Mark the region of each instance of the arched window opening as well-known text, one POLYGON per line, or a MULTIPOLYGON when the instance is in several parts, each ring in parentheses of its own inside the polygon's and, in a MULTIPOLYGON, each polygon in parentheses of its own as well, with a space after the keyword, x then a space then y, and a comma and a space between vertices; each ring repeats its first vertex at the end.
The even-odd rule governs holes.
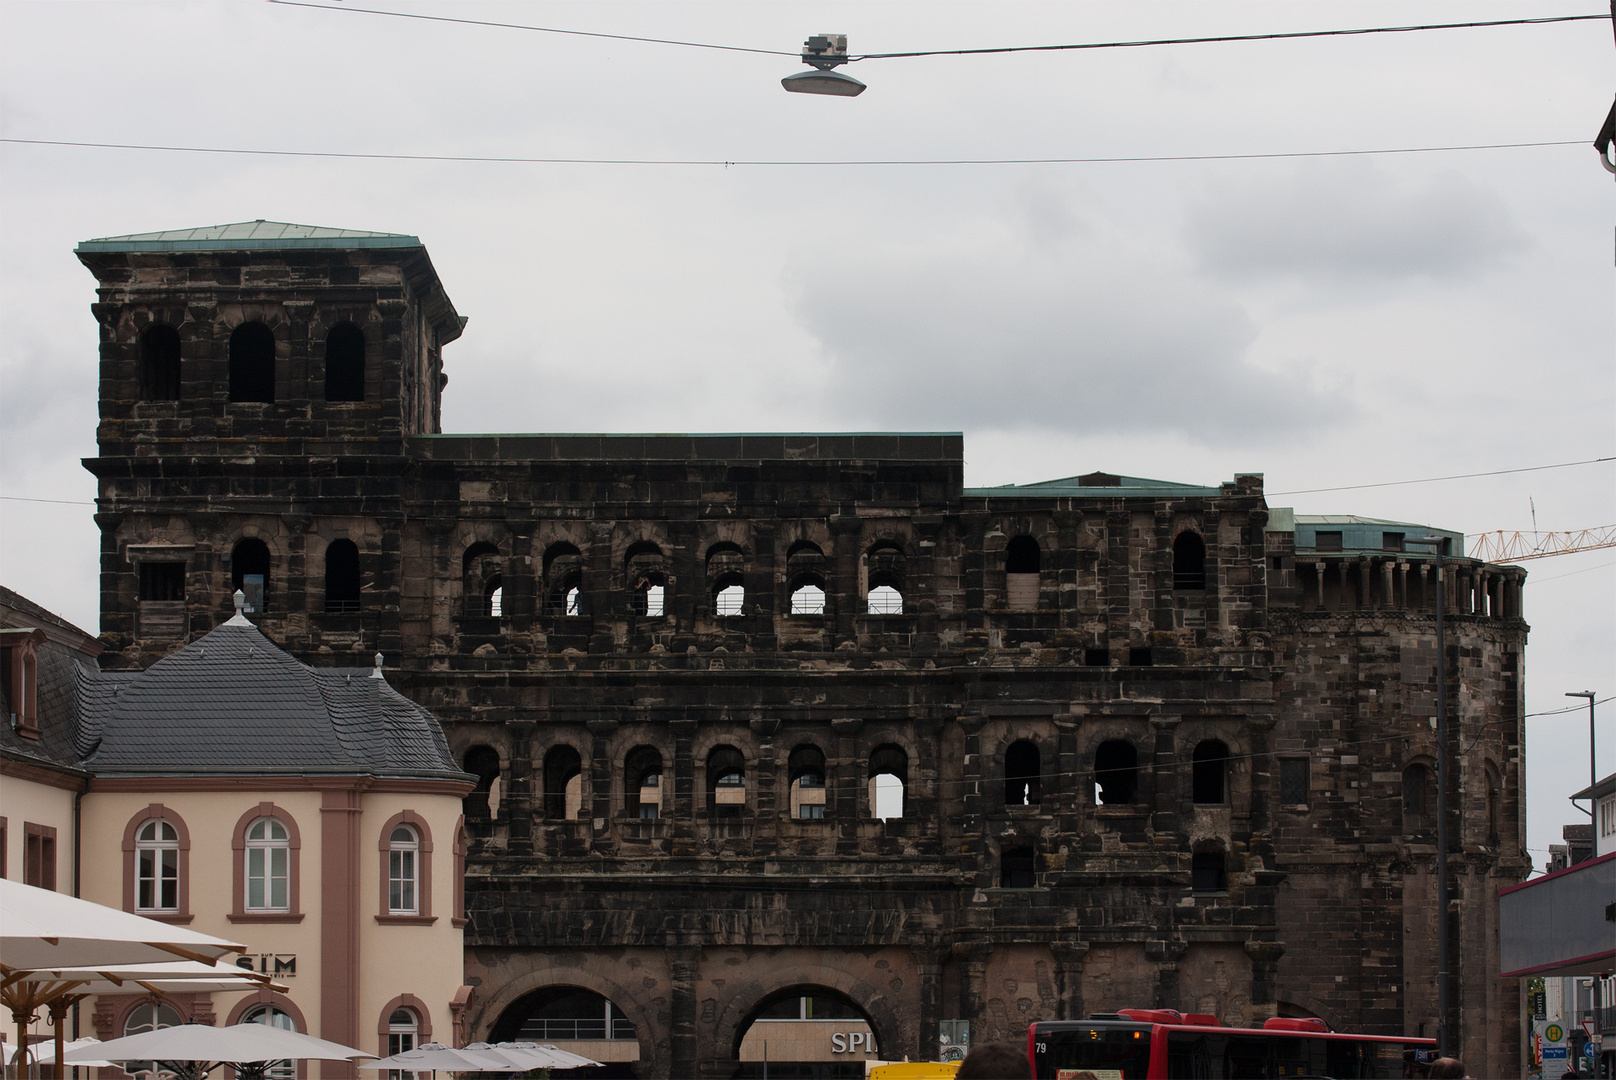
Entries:
POLYGON ((1420 763, 1412 763, 1404 769, 1402 780, 1402 824, 1404 834, 1418 834, 1427 832, 1434 828, 1436 804, 1434 780, 1431 769, 1420 763))
POLYGON ((1036 887, 1036 859, 1035 848, 1028 846, 1020 846, 1005 849, 1001 852, 1000 863, 1000 887, 1008 889, 1028 889, 1036 887))
POLYGON ((740 1065, 733 1075, 754 1080, 760 1076, 807 1077, 864 1076, 868 1061, 892 1055, 890 1050, 883 1054, 867 1014, 850 999, 824 986, 798 985, 768 994, 736 1030, 732 1053, 740 1065))
MULTIPOLYGON (((186 1021, 173 1006, 163 1002, 153 1001, 140 1003, 126 1017, 122 1034, 129 1036, 182 1025, 186 1021)), ((156 1075, 158 1063, 154 1061, 131 1061, 121 1063, 124 1073, 129 1076, 136 1076, 142 1073, 156 1075)))
POLYGON ((741 548, 734 543, 722 542, 710 548, 707 555, 706 570, 712 604, 711 610, 717 617, 730 617, 742 615, 745 607, 745 584, 744 580, 745 556, 741 548))
POLYGON ((493 1026, 491 1041, 529 1041, 543 1043, 563 1041, 634 1040, 637 1036, 634 1027, 615 1004, 600 994, 582 988, 567 986, 551 986, 534 992, 520 999, 502 1013, 493 1026))
POLYGON ((790 785, 790 817, 795 820, 824 820, 826 812, 826 765, 824 753, 814 745, 803 745, 794 749, 787 760, 790 785))
POLYGON ((1036 805, 1040 800, 1041 772, 1040 752, 1036 744, 1028 740, 1018 740, 1010 745, 1004 756, 1005 780, 1005 805, 1010 806, 1036 805))
POLYGON ((1204 542, 1200 536, 1192 531, 1184 531, 1176 537, 1173 544, 1173 589, 1178 590, 1204 590, 1206 586, 1205 564, 1206 550, 1204 542))
POLYGON ((744 585, 733 577, 726 576, 718 581, 714 597, 714 612, 716 616, 723 617, 741 616, 744 612, 745 590, 744 585))
POLYGON ((263 322, 246 322, 236 328, 229 341, 228 352, 229 401, 244 403, 272 403, 275 399, 275 359, 276 343, 272 332, 263 322))
POLYGON ((333 541, 327 546, 325 558, 325 611, 333 613, 352 613, 360 610, 361 578, 358 548, 351 540, 339 539, 333 541))
MULTIPOLYGON (((387 1030, 387 1056, 393 1056, 416 1048, 420 1029, 419 1019, 410 1008, 397 1008, 389 1016, 387 1030)), ((414 1080, 416 1074, 391 1069, 388 1073, 388 1080, 414 1080)))
POLYGON ((1039 544, 1031 536, 1021 535, 1011 539, 1006 548, 1006 606, 1013 611, 1032 611, 1037 609, 1041 554, 1039 544))
POLYGON ((357 402, 364 400, 365 364, 365 338, 360 328, 351 322, 341 322, 332 328, 326 337, 325 397, 328 402, 357 402))
POLYGON ((1097 805, 1127 805, 1136 801, 1138 778, 1136 748, 1126 740, 1113 740, 1102 742, 1095 754, 1095 790, 1097 805))
POLYGON ((707 765, 708 805, 710 815, 717 818, 741 817, 747 811, 747 792, 744 754, 734 747, 722 746, 714 749, 709 755, 707 765))
POLYGON ((1226 745, 1218 740, 1204 740, 1196 745, 1192 753, 1192 799, 1195 804, 1225 804, 1228 800, 1228 789, 1227 778, 1229 753, 1226 745))
POLYGON ((412 915, 419 913, 419 863, 420 847, 418 835, 412 827, 399 824, 389 834, 388 855, 388 913, 394 915, 412 915))
POLYGON ((579 752, 569 745, 556 745, 546 753, 543 765, 544 815, 549 820, 573 820, 577 818, 581 805, 581 760, 579 752))
POLYGON ((1197 848, 1192 855, 1192 891, 1199 893, 1219 893, 1227 891, 1227 874, 1225 853, 1221 846, 1205 845, 1197 848))
POLYGON ((477 745, 468 749, 463 760, 464 770, 477 776, 476 787, 463 798, 463 812, 468 820, 486 820, 498 817, 499 807, 498 787, 500 778, 501 766, 498 751, 486 745, 477 745))
POLYGON ((786 577, 790 599, 790 615, 825 615, 826 591, 826 560, 819 546, 809 541, 797 541, 789 550, 786 562, 786 577))
POLYGON ((661 753, 653 747, 643 746, 631 751, 625 760, 625 812, 628 817, 644 820, 654 820, 662 817, 664 787, 662 783, 663 761, 661 753))
POLYGON ((290 912, 290 840, 285 824, 273 818, 259 818, 248 827, 245 842, 245 909, 250 912, 290 912))
POLYGON ((231 562, 232 590, 245 593, 245 613, 261 613, 266 609, 270 567, 270 554, 267 545, 257 538, 246 538, 237 543, 232 551, 231 562))
POLYGON ((162 324, 154 324, 143 333, 140 340, 140 364, 138 374, 139 393, 141 401, 176 401, 180 400, 181 344, 177 331, 173 327, 162 324))
POLYGON ((549 611, 557 616, 581 616, 586 614, 586 605, 582 590, 582 558, 578 549, 570 543, 560 542, 550 546, 544 554, 543 567, 549 611))
POLYGON ((904 591, 905 557, 900 547, 890 540, 876 543, 864 556, 860 563, 866 586, 866 614, 878 615, 889 614, 902 614, 904 609, 904 591))
POLYGON ((870 755, 869 766, 868 795, 871 817, 879 820, 896 819, 904 817, 907 779, 907 752, 895 745, 888 744, 876 748, 870 755))
POLYGON ((503 558, 497 546, 487 541, 478 541, 468 546, 463 555, 462 586, 466 615, 490 617, 499 615, 503 607, 503 558), (499 603, 499 610, 494 607, 496 598, 499 603))
POLYGON ((172 824, 162 819, 154 819, 141 826, 136 838, 136 911, 144 913, 159 912, 177 912, 179 908, 179 865, 180 845, 178 833, 172 824))
MULTIPOLYGON (((297 1031, 295 1019, 287 1013, 270 1005, 259 1005, 242 1014, 240 1023, 255 1023, 290 1031, 297 1031)), ((264 1080, 295 1080, 297 1072, 293 1060, 283 1059, 255 1065, 254 1074, 264 1080)), ((238 1067, 238 1078, 246 1071, 243 1067, 238 1067)))
POLYGON ((633 613, 641 617, 658 618, 665 616, 668 575, 666 558, 658 545, 651 541, 640 541, 630 547, 625 557, 625 568, 633 600, 633 613))

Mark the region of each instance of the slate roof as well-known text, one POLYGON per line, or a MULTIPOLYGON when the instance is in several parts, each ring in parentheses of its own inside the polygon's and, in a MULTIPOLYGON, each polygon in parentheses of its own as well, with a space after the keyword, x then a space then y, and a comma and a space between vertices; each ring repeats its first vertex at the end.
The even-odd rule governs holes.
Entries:
POLYGON ((80 252, 189 251, 266 249, 275 250, 319 248, 418 248, 423 246, 418 236, 277 222, 260 219, 253 221, 97 238, 81 242, 76 250, 80 252))
POLYGON ((437 720, 368 669, 311 668, 280 649, 240 615, 141 672, 85 672, 79 683, 80 722, 76 741, 84 766, 98 776, 328 775, 425 778, 472 782, 476 779, 457 768, 437 720))
MULTIPOLYGON (((74 741, 75 692, 81 674, 97 671, 96 661, 87 653, 52 636, 39 646, 36 655, 36 707, 39 720, 39 739, 21 737, 10 723, 0 723, 0 752, 10 758, 63 770, 77 771, 78 759, 74 741)), ((65 638, 77 638, 94 646, 95 637, 9 588, 0 585, 0 621, 8 627, 60 628, 65 638)), ((0 720, 10 715, 13 706, 0 685, 0 720)))

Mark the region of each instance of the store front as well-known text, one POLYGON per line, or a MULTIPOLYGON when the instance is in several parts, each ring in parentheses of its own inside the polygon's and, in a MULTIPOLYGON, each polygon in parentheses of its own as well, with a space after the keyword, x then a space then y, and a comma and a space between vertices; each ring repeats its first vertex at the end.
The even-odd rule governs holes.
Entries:
POLYGON ((502 1013, 492 1032, 492 1041, 531 1041, 553 1046, 602 1062, 603 1068, 580 1070, 571 1074, 592 1078, 632 1080, 640 1075, 635 1066, 641 1059, 640 1046, 634 1026, 614 1003, 600 994, 577 986, 544 987, 519 999, 502 1013))
POLYGON ((755 1080, 861 1080, 866 1074, 866 1061, 881 1060, 875 1032, 863 1010, 843 996, 826 988, 796 987, 774 994, 762 1003, 742 1030, 734 1077, 755 1080))

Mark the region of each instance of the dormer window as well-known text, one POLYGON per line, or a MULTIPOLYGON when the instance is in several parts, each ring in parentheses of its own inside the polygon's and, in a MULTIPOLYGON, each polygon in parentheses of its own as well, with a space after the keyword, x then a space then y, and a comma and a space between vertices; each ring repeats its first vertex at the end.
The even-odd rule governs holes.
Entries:
POLYGON ((0 688, 4 694, 9 721, 15 732, 24 738, 37 739, 39 735, 37 704, 37 648, 45 639, 44 631, 33 628, 7 628, 0 631, 0 641, 4 654, 0 670, 0 688))

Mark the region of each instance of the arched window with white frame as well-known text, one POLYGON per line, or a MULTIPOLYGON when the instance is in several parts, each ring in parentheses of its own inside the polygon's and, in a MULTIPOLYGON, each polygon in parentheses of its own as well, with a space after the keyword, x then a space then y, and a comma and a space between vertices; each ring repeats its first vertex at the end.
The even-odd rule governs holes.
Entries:
MULTIPOLYGON (((420 1031, 420 1022, 413 1010, 405 1007, 393 1009, 388 1018, 386 1052, 389 1057, 415 1049, 417 1045, 420 1031)), ((391 1069, 387 1074, 387 1080, 414 1080, 419 1074, 391 1069)))
MULTIPOLYGON (((241 1016, 240 1023, 255 1023, 290 1031, 297 1031, 296 1021, 291 1015, 271 1005, 258 1005, 241 1016)), ((254 1070, 254 1074, 266 1080, 297 1080, 297 1066, 292 1060, 283 1059, 262 1064, 262 1071, 254 1070)), ((242 1075, 238 1068, 238 1078, 242 1075)))
POLYGON ((419 836, 411 826, 402 824, 394 827, 389 836, 388 867, 388 913, 395 915, 414 915, 419 913, 419 836))
POLYGON ((162 819, 154 819, 144 824, 138 832, 136 842, 136 910, 140 912, 178 912, 180 908, 179 897, 179 836, 173 825, 162 819))
POLYGON ((245 881, 245 909, 250 912, 286 912, 290 910, 290 838, 285 825, 275 818, 265 817, 257 820, 248 829, 246 838, 245 881))

